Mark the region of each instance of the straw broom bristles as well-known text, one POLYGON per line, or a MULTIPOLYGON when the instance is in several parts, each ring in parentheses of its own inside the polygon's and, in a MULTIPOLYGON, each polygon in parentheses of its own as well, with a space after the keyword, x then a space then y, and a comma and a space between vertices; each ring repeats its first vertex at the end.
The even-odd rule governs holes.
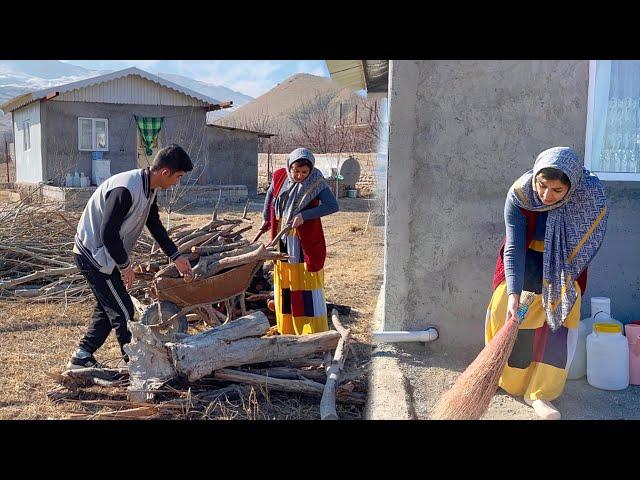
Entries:
MULTIPOLYGON (((431 412, 431 418, 441 420, 477 420, 485 413, 493 396, 497 390, 499 379, 513 349, 518 332, 520 322, 514 319, 507 321, 490 342, 483 349, 477 357, 460 376, 452 387, 446 392, 442 396, 431 412)), ((534 297, 533 292, 523 292, 518 315, 521 321, 534 297)))

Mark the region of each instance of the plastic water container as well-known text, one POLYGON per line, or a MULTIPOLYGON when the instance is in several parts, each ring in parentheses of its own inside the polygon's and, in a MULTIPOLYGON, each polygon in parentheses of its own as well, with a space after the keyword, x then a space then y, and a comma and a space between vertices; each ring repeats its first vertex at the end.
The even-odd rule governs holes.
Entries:
POLYGON ((619 325, 622 330, 623 324, 610 316, 610 299, 607 297, 591 297, 591 316, 583 319, 578 328, 578 339, 576 345, 576 349, 568 373, 568 379, 578 379, 584 377, 587 373, 587 349, 586 344, 587 336, 592 333, 594 322, 619 325))
POLYGON ((75 170, 73 177, 73 187, 80 187, 80 177, 78 172, 76 171, 75 170))
POLYGON ((99 185, 109 178, 111 176, 110 167, 110 160, 104 159, 96 159, 92 161, 92 173, 91 180, 94 185, 99 185))
POLYGON ((629 383, 633 385, 640 385, 640 324, 633 323, 625 325, 625 329, 629 351, 629 383))
POLYGON ((65 187, 72 187, 73 185, 73 176, 71 173, 67 173, 65 180, 65 187))
POLYGON ((627 388, 629 384, 629 351, 627 340, 622 334, 622 329, 619 325, 613 324, 596 323, 593 327, 593 332, 587 336, 587 380, 589 384, 597 388, 607 390, 621 390, 627 388))

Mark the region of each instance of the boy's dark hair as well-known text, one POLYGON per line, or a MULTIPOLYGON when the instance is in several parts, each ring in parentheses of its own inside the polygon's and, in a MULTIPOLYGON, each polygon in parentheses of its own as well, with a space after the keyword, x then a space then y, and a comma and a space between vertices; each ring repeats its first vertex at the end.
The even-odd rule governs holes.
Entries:
POLYGON ((157 171, 163 168, 168 168, 173 174, 177 171, 189 172, 189 171, 193 170, 193 165, 189 155, 185 152, 183 148, 176 144, 171 144, 158 151, 151 167, 151 171, 157 171))
POLYGON ((540 170, 538 173, 539 176, 546 180, 560 180, 564 185, 571 186, 570 178, 561 170, 556 168, 551 167, 547 167, 540 170))

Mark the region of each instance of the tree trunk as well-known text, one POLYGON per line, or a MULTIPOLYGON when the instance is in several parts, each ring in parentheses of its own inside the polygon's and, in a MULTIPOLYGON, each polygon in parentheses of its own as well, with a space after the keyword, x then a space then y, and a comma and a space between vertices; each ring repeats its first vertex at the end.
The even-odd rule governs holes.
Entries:
POLYGON ((219 369, 230 366, 235 366, 303 357, 319 352, 328 351, 335 348, 340 337, 339 333, 332 331, 300 336, 288 335, 257 338, 241 338, 234 341, 226 338, 217 336, 214 331, 227 327, 232 327, 245 318, 258 316, 264 319, 261 334, 265 333, 269 326, 268 321, 262 312, 258 311, 252 314, 211 330, 202 334, 196 335, 179 343, 168 343, 166 346, 170 351, 173 364, 178 372, 188 377, 189 381, 193 382, 219 369))

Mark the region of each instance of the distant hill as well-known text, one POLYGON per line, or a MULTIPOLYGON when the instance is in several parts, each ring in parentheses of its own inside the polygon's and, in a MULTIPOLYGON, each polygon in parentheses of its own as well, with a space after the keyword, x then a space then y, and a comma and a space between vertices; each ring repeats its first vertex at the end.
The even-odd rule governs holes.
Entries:
POLYGON ((273 121, 279 123, 284 127, 291 126, 288 116, 303 104, 319 94, 330 94, 341 101, 345 102, 354 101, 358 96, 348 89, 344 89, 330 78, 301 73, 293 75, 259 97, 230 113, 220 120, 214 122, 217 124, 230 126, 254 123, 255 119, 262 115, 268 114, 273 121))
MULTIPOLYGON (((244 128, 276 134, 270 141, 269 150, 276 153, 285 153, 305 139, 300 134, 300 130, 291 119, 292 114, 300 113, 320 98, 330 97, 331 101, 321 119, 317 116, 308 124, 310 128, 315 130, 316 139, 321 139, 316 147, 321 149, 330 148, 331 143, 340 141, 334 126, 339 123, 341 114, 344 123, 355 123, 362 122, 367 110, 363 108, 357 110, 355 105, 364 105, 367 101, 352 91, 344 88, 329 78, 304 73, 291 76, 267 92, 213 123, 233 127, 244 128), (354 120, 356 110, 358 114, 358 121, 354 120), (324 133, 318 133, 321 129, 324 133)), ((361 140, 358 146, 365 145, 363 151, 368 151, 370 141, 360 135, 361 140)), ((267 145, 262 143, 259 148, 264 152, 267 145)))

